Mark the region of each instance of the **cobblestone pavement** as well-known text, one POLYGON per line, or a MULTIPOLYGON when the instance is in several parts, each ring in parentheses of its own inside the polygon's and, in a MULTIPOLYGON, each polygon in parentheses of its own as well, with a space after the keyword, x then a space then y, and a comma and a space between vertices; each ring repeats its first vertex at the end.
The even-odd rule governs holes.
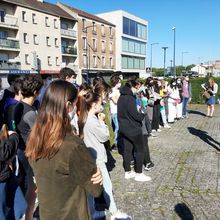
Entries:
POLYGON ((215 220, 220 219, 220 154, 218 154, 216 149, 220 148, 220 110, 219 106, 216 107, 215 116, 212 118, 205 117, 206 109, 206 105, 190 105, 190 113, 188 119, 182 119, 173 124, 171 129, 164 129, 158 134, 158 138, 149 140, 149 145, 152 160, 156 166, 150 171, 143 171, 147 174, 152 177, 152 182, 140 183, 133 180, 125 180, 122 165, 122 157, 117 153, 113 153, 113 156, 116 161, 115 168, 111 171, 111 175, 115 197, 118 208, 131 215, 134 220, 146 220, 150 219, 161 220, 175 220, 179 219, 186 220, 198 219, 201 220, 206 219, 215 220))

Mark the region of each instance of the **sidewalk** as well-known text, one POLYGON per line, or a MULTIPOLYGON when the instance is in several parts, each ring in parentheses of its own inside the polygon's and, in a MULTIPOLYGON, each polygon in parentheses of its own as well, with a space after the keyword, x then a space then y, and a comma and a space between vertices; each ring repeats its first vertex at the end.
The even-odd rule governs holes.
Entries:
POLYGON ((188 220, 197 219, 201 220, 206 219, 211 219, 215 220, 220 219, 220 154, 216 154, 218 147, 220 150, 220 108, 216 104, 216 110, 213 118, 209 118, 205 117, 206 111, 206 105, 190 105, 190 111, 189 118, 180 120, 173 124, 171 129, 164 129, 158 134, 158 138, 149 140, 149 145, 152 160, 156 166, 150 171, 143 171, 152 177, 152 182, 140 183, 133 180, 125 180, 122 165, 122 157, 117 153, 112 153, 116 161, 116 166, 111 173, 114 192, 118 208, 132 216, 134 220, 148 220, 152 219, 159 220, 174 220, 179 219, 188 220))

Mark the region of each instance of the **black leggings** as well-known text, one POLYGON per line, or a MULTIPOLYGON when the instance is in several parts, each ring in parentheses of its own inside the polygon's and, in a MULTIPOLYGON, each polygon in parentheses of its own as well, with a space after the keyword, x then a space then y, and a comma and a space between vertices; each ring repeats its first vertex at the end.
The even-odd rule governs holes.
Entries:
POLYGON ((145 167, 148 163, 151 163, 150 155, 148 143, 148 139, 147 135, 143 135, 144 147, 144 162, 143 163, 145 167))
POLYGON ((134 136, 128 136, 123 135, 124 148, 123 155, 123 165, 125 172, 127 172, 131 171, 130 163, 133 158, 132 154, 133 150, 134 149, 136 157, 135 172, 138 173, 142 173, 142 168, 144 160, 144 151, 145 153, 144 146, 143 135, 140 131, 140 133, 134 136))

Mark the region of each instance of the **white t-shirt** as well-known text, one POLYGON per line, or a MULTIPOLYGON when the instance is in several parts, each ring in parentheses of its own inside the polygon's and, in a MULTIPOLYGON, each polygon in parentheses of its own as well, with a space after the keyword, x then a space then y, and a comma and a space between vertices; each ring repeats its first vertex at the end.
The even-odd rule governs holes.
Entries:
POLYGON ((110 110, 111 114, 116 114, 117 112, 117 104, 116 104, 112 101, 112 97, 117 96, 119 97, 120 95, 119 89, 112 88, 112 92, 109 94, 110 102, 110 110))

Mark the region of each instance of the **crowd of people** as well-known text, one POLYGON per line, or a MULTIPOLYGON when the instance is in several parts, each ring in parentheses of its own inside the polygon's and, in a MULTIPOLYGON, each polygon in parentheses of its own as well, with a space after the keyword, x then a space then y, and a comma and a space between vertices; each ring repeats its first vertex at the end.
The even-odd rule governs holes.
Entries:
MULTIPOLYGON (((111 179, 106 163, 108 162, 108 151, 113 150, 118 150, 123 159, 124 176, 125 180, 133 179, 138 182, 144 182, 151 181, 151 177, 145 173, 154 167, 150 154, 148 143, 148 139, 157 137, 162 128, 169 129, 176 120, 188 118, 187 107, 192 98, 191 85, 188 77, 173 79, 169 82, 149 77, 144 81, 140 81, 134 77, 128 79, 123 86, 120 74, 115 74, 111 77, 109 85, 101 76, 95 78, 92 85, 85 83, 81 85, 76 85, 76 75, 74 71, 68 68, 62 68, 60 78, 52 81, 50 77, 44 79, 39 75, 27 75, 23 76, 9 75, 8 80, 10 87, 1 92, 0 103, 0 120, 1 124, 0 145, 0 220, 18 220, 25 216, 25 220, 32 220, 37 200, 39 202, 40 220, 67 219, 94 219, 106 216, 106 211, 97 211, 96 197, 102 196, 112 219, 131 219, 131 217, 118 209, 114 197, 111 179), (111 148, 107 147, 110 140, 110 129, 106 122, 107 117, 111 120, 114 133, 114 142, 111 148)), ((208 101, 208 112, 207 116, 212 117, 214 110, 214 104, 213 97, 217 92, 216 84, 211 79, 208 83, 201 86, 210 94, 208 101)))

